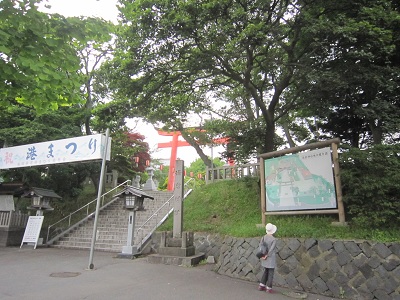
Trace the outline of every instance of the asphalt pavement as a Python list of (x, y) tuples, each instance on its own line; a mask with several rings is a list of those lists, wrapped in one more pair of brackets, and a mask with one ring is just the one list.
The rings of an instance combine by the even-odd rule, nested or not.
[[(93, 269), (88, 268), (90, 255), (90, 251), (49, 248), (37, 248), (27, 245), (20, 247), (6, 247), (0, 248), (0, 299), (31, 300), (44, 300), (48, 299), (69, 300), (85, 299), (90, 300), (122, 300), (129, 299), (164, 300), (187, 299), (193, 300), (216, 299), (258, 299), (289, 300), (301, 295), (287, 289), (275, 288), (275, 293), (271, 294), (257, 290), (257, 283), (232, 278), (215, 273), (209, 265), (201, 265), (193, 267), (183, 267), (179, 266), (149, 263), (145, 257), (133, 259), (118, 258), (116, 253), (93, 252)], [(306, 294), (309, 300), (330, 300), (334, 298), (311, 294)]]

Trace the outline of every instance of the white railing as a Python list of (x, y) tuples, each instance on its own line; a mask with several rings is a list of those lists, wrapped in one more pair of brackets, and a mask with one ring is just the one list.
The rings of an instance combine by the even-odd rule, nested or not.
[[(53, 224), (49, 225), (48, 228), (46, 242), (48, 242), (52, 237), (58, 233), (65, 231), (78, 221), (95, 213), (97, 198), (71, 213), (67, 216)], [(106, 200), (106, 196), (122, 186), (124, 186), (131, 182), (131, 180), (126, 180), (126, 181), (118, 185), (109, 191), (105, 193), (101, 196), (101, 207), (108, 203), (104, 200)], [(111, 197), (107, 200), (111, 202)], [(50, 232), (52, 228), (54, 231)], [(58, 224), (57, 228), (54, 227)], [(91, 209), (91, 205), (93, 206)]]
[(0, 211), (0, 227), (6, 228), (15, 227), (20, 227), (24, 228), (26, 226), (29, 216), (30, 215), (18, 213), (14, 211)]
[(258, 162), (254, 164), (246, 164), (240, 165), (226, 166), (210, 168), (207, 167), (206, 172), (206, 184), (222, 180), (235, 179), (251, 176), (260, 176), (260, 166)]
[[(138, 236), (140, 241), (138, 246), (136, 247), (142, 251), (142, 246), (151, 236), (154, 232), (160, 225), (164, 223), (164, 222), (173, 211), (173, 207), (171, 207), (172, 200), (175, 196), (171, 196), (168, 200), (151, 215), (136, 231), (136, 236)], [(194, 188), (195, 182), (194, 178), (190, 178), (184, 185), (184, 193), (183, 200), (191, 193)], [(143, 237), (145, 231), (144, 228), (147, 224), (151, 224), (155, 223), (151, 230)], [(164, 211), (167, 206), (168, 208), (166, 214), (162, 215), (160, 221), (158, 219), (160, 212)]]
[(29, 215), (27, 214), (23, 214), (18, 212), (12, 212), (11, 214), (11, 218), (10, 227), (20, 227), (25, 228), (27, 224), (29, 217)]
[(9, 227), (10, 223), (11, 215), (11, 211), (0, 211), (0, 227)]

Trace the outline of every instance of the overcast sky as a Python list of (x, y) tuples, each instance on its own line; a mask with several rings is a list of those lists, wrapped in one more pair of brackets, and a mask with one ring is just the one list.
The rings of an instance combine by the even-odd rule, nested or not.
[[(100, 17), (106, 20), (115, 22), (117, 20), (118, 10), (116, 6), (117, 0), (47, 0), (42, 3), (51, 5), (50, 12), (59, 13), (65, 16), (87, 16)], [(42, 8), (43, 11), (49, 12), (47, 9)]]

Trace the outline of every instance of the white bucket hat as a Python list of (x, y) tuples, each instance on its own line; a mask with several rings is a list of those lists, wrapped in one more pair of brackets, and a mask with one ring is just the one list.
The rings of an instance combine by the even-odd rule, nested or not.
[(276, 232), (277, 228), (276, 226), (270, 223), (269, 222), (266, 226), (266, 233), (270, 234), (274, 234)]

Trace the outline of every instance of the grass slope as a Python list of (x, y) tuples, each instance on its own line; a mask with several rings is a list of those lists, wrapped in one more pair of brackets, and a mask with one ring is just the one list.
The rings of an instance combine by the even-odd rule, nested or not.
[[(261, 223), (260, 190), (257, 179), (253, 178), (245, 178), (238, 180), (227, 180), (199, 187), (192, 192), (184, 202), (184, 213), (183, 230), (188, 231), (217, 233), (237, 237), (255, 237), (264, 235), (265, 230), (256, 226)], [(300, 216), (267, 216), (267, 221), (276, 224), (278, 228), (276, 236), (285, 237), (351, 240), (369, 240), (381, 242), (400, 242), (400, 228), (384, 229), (374, 228), (372, 223), (370, 228), (358, 228), (354, 226), (340, 227), (330, 225), (338, 220), (338, 215), (302, 215)], [(173, 229), (172, 215), (159, 229), (161, 231)]]

